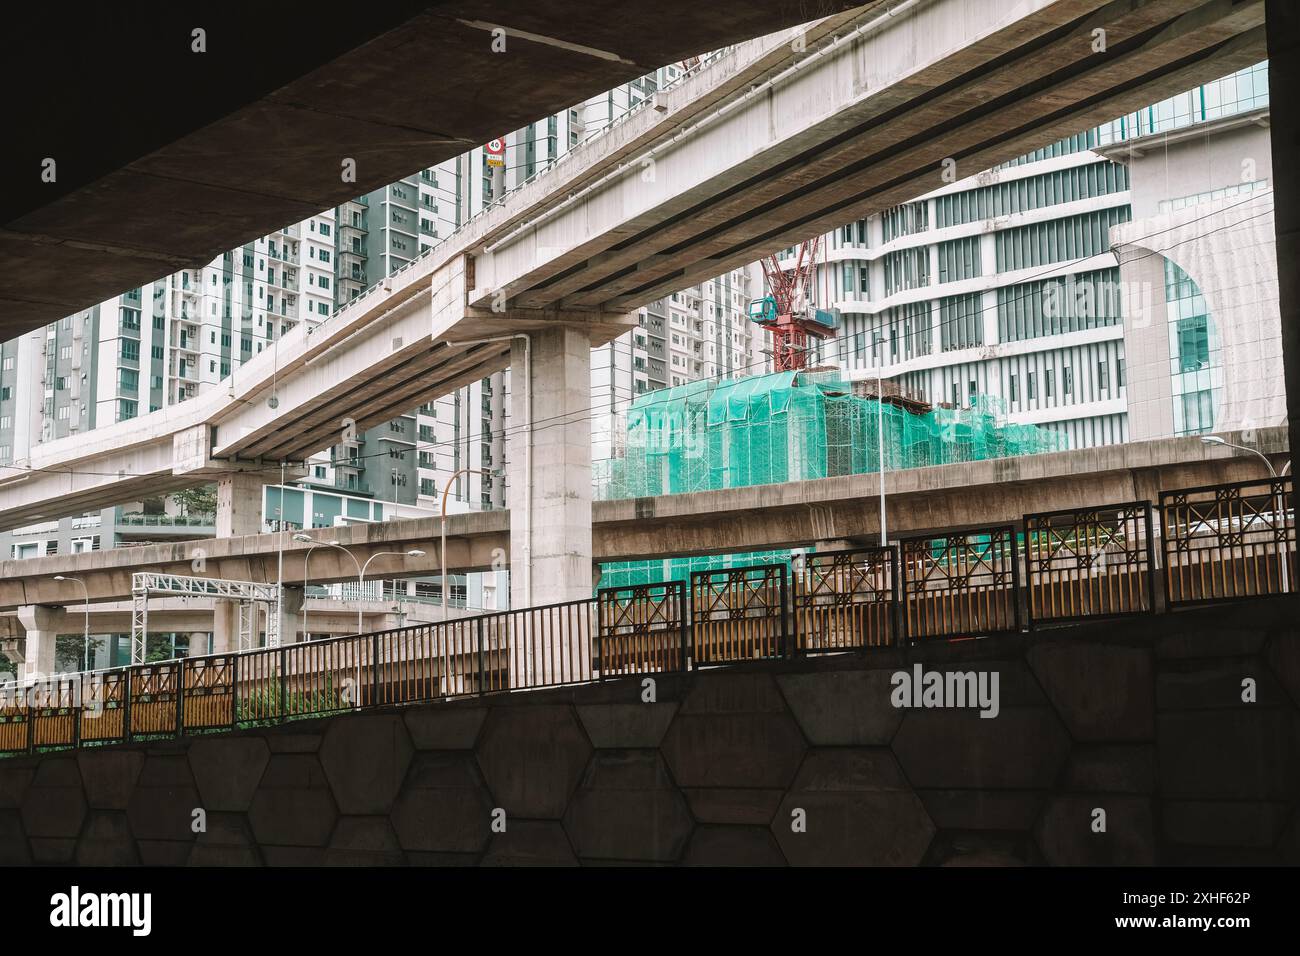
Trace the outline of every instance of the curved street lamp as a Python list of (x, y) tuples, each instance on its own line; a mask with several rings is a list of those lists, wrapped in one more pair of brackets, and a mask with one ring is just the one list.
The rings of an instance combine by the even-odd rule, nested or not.
[(88, 590), (84, 580), (75, 576), (55, 575), (53, 581), (75, 581), (82, 587), (85, 603), (83, 638), (84, 642), (83, 663), (83, 671), (90, 672), (90, 643)]
[[(1205, 435), (1200, 437), (1203, 444), (1222, 446), (1254, 455), (1263, 461), (1272, 479), (1276, 482), (1279, 476), (1271, 461), (1259, 450), (1230, 442), (1220, 436), (1214, 435)], [(1283, 535), (1283, 552), (1279, 555), (1280, 581), (1283, 593), (1290, 593), (1289, 579), (1286, 534)], [(1278, 496), (1270, 495), (1273, 499), (1271, 503), (1277, 521), (1281, 522), (1284, 530), (1287, 522), (1285, 503), (1279, 488)], [(1286, 475), (1292, 466), (1289, 459), (1283, 467), (1281, 475)]]
[[(314, 543), (309, 549), (304, 564), (304, 587), (308, 581), (307, 566), (311, 551), (318, 547), (330, 547), (341, 551), (349, 556), (357, 570), (359, 587), (357, 618), (357, 634), (363, 633), (363, 610), (360, 604), (366, 571), (369, 565), (375, 558), (383, 556), (423, 557), (426, 553), (420, 549), (411, 549), (404, 552), (386, 551), (373, 553), (362, 565), (350, 550), (336, 541), (316, 542), (308, 535), (301, 533), (294, 535), (294, 540)], [(306, 600), (304, 594), (304, 634), (306, 626)]]
[(447, 506), (448, 496), (454, 482), (462, 475), (477, 473), (487, 476), (494, 473), (492, 469), (471, 467), (460, 469), (453, 473), (445, 484), (441, 499), (441, 527), (440, 532), (441, 546), (440, 571), (442, 579), (441, 594), (441, 603), (442, 619), (444, 623), (448, 618), (448, 606), (450, 590), (450, 582), (447, 566), (447, 532), (446, 528), (447, 518)]

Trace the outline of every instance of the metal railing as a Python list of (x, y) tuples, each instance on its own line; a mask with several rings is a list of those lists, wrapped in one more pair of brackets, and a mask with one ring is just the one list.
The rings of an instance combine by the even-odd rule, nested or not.
[(131, 513), (124, 513), (119, 511), (114, 522), (119, 526), (126, 527), (210, 527), (215, 527), (215, 514), (179, 515)]
[(1155, 565), (1151, 502), (1143, 501), (1079, 510), (1071, 510), (1025, 515), (1023, 527), (1029, 619), (1033, 624), (1072, 621), (1090, 617), (1111, 617), (1153, 612), (1155, 607), (1155, 578), (1150, 572)]
[(1020, 630), (1017, 536), (1012, 526), (997, 526), (939, 536), (930, 535), (904, 538), (899, 541), (902, 592), (901, 607), (905, 635), (913, 639), (950, 637)]
[(697, 666), (704, 666), (783, 657), (789, 653), (787, 602), (787, 570), (785, 565), (774, 564), (739, 568), (692, 572), (690, 581), (692, 645), (691, 660)]
[(898, 575), (896, 549), (874, 547), (849, 550), (808, 554), (794, 563), (792, 597), (796, 646), (801, 653), (826, 653), (890, 645), (895, 642)]
[(1295, 592), (1296, 588), (1296, 538), (1293, 478), (1285, 477), (1161, 492), (1159, 497), (1163, 542), (1165, 598), (1170, 607), (1227, 599)]
[(597, 665), (601, 679), (616, 676), (685, 670), (688, 655), (687, 638), (687, 612), (685, 586), (681, 581), (602, 589), (598, 594)]
[(1158, 526), (1148, 501), (1025, 515), (1021, 529), (1000, 526), (900, 539), (895, 545), (800, 555), (791, 563), (694, 572), (688, 580), (601, 589), (594, 598), (294, 644), (151, 663), (0, 687), (0, 753), (11, 754), (236, 728), (374, 707), (584, 683), (614, 678), (892, 646), (904, 641), (949, 640), (1021, 630), (1023, 601), (1029, 627), (1155, 613), (1157, 577), (1163, 579), (1168, 607), (1294, 593), (1296, 542), (1291, 478), (1163, 492)]

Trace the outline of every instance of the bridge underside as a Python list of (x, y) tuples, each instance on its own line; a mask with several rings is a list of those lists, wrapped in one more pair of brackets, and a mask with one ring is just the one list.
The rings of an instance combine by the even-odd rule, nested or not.
[[(664, 65), (852, 6), (849, 0), (762, 3), (722, 0), (705, 5), (677, 0), (620, 9), (617, 16), (585, 2), (398, 0), (347, 14), (304, 17), (288, 6), (226, 2), (196, 16), (171, 4), (152, 4), (130, 12), (106, 7), (79, 12), (77, 30), (53, 29), (50, 7), (9, 10), (5, 30), (14, 39), (3, 66), (11, 88), (30, 87), (27, 95), (12, 103), (6, 148), (0, 162), (5, 188), (0, 220), (0, 340), (9, 339), (169, 272), (203, 265), (231, 248), (427, 167)], [(48, 158), (56, 161), (54, 182), (41, 178)], [(343, 177), (342, 162), (355, 160), (355, 179)], [(77, 64), (73, 69), (50, 70), (50, 62)], [(202, 51), (196, 49), (195, 28), (203, 30)]]
[[(1263, 57), (1264, 0), (1040, 1), (1010, 12), (989, 0), (936, 0), (883, 19), (874, 8), (831, 17), (804, 32), (754, 40), (663, 95), (664, 112), (644, 108), (529, 184), (455, 237), (275, 356), (265, 352), (232, 378), (228, 392), (197, 398), (184, 423), (146, 416), (131, 427), (40, 446), (26, 473), (0, 487), (0, 527), (22, 526), (245, 470), (278, 481), (278, 461), (298, 461), (340, 442), (349, 429), (366, 429), (510, 363), (510, 342), (487, 340), (566, 325), (586, 326), (595, 345), (626, 330), (630, 308), (820, 232), (963, 177)], [(187, 426), (201, 433), (202, 454), (183, 464), (170, 446)], [(567, 415), (565, 407), (538, 407), (538, 419)], [(1106, 49), (1093, 49), (1102, 30)]]
[[(974, 1), (924, 4), (876, 23), (867, 15), (860, 35), (842, 29), (839, 42), (809, 43), (807, 52), (789, 57), (800, 68), (727, 105), (724, 116), (692, 124), (686, 137), (670, 111), (643, 139), (655, 145), (651, 175), (645, 173), (644, 150), (588, 193), (496, 233), (490, 216), (482, 229), (490, 251), (478, 258), (473, 304), (481, 305), (502, 292), (520, 307), (630, 309), (884, 209), (1259, 61), (1266, 56), (1264, 0), (1154, 0), (1144, 3), (1066, 0), (1026, 12)], [(571, 173), (561, 169), (548, 173), (553, 182)]]

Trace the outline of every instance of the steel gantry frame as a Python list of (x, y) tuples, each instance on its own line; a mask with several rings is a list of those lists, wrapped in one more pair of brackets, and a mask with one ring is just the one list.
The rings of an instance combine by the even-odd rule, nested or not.
[(266, 647), (280, 646), (280, 622), (283, 603), (283, 589), (281, 585), (150, 572), (137, 572), (132, 575), (132, 611), (131, 664), (144, 664), (148, 619), (148, 602), (151, 594), (224, 598), (239, 601), (239, 651), (253, 648), (257, 619), (257, 604), (267, 605)]

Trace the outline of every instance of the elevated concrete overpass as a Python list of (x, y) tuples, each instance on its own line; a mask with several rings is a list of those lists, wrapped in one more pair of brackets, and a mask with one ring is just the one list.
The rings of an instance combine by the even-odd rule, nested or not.
[[(234, 374), (228, 388), (130, 422), (41, 446), (0, 492), (0, 528), (98, 507), (241, 469), (279, 475), (263, 463), (301, 460), (336, 442), (346, 428), (365, 429), (509, 363), (510, 342), (480, 340), (577, 323), (599, 344), (627, 328), (626, 311), (684, 285), (772, 252), (845, 219), (874, 212), (941, 184), (946, 157), (968, 171), (985, 167), (1264, 56), (1263, 2), (1031, 0), (1010, 6), (990, 0), (926, 0), (893, 17), (870, 8), (747, 43), (592, 142), (310, 333), (302, 327)], [(1091, 51), (1095, 29), (1106, 29), (1107, 54)]]
[[(302, 640), (304, 625), (313, 636), (355, 634), (359, 612), (365, 630), (376, 631), (442, 620), (442, 606), (434, 601), (387, 599), (344, 600), (339, 598), (307, 596), (298, 612), (286, 615), (285, 627), (281, 636), (286, 642)], [(150, 601), (148, 624), (149, 634), (202, 634), (204, 639), (199, 646), (191, 645), (191, 655), (208, 653), (207, 635), (213, 632), (220, 617), (215, 598), (158, 597)], [(132, 629), (132, 606), (129, 601), (91, 604), (88, 613), (83, 603), (69, 604), (62, 609), (59, 633), (77, 635), (85, 633), (88, 619), (91, 637), (109, 634), (129, 634)], [(24, 659), (26, 631), (18, 612), (0, 612), (0, 651), (13, 661)], [(446, 609), (448, 618), (466, 617), (483, 611), (452, 605)]]
[[(404, 0), (306, 16), (295, 6), (232, 1), (194, 12), (165, 2), (93, 7), (78, 13), (76, 30), (63, 29), (56, 8), (39, 5), (8, 11), (5, 31), (12, 39), (2, 69), (10, 88), (28, 91), (8, 106), (5, 153), (0, 158), (0, 341), (9, 339), (169, 272), (203, 264), (233, 247), (412, 173), (666, 64), (854, 6), (854, 0), (717, 0), (708, 4), (672, 0), (617, 8), (565, 0)], [(340, 175), (343, 158), (356, 160), (355, 181)], [(44, 176), (46, 160), (55, 160), (53, 181)]]
[[(239, 371), (224, 388), (177, 407), (74, 439), (44, 444), (0, 486), (0, 528), (45, 520), (216, 478), (228, 505), (281, 473), (279, 463), (296, 461), (509, 363), (520, 371), (512, 395), (511, 509), (527, 517), (512, 528), (517, 553), (570, 596), (583, 594), (591, 544), (585, 495), (590, 471), (587, 421), (589, 348), (628, 328), (627, 311), (684, 285), (779, 250), (799, 239), (912, 197), (951, 178), (985, 168), (1263, 57), (1264, 0), (1026, 0), (1010, 5), (992, 0), (923, 0), (887, 12), (871, 7), (744, 44), (588, 145), (311, 332), (302, 327)], [(257, 521), (230, 506), (219, 517), (219, 536), (251, 531)], [(530, 569), (513, 601), (532, 604)]]
[[(1039, 455), (887, 472), (888, 534), (922, 533), (1020, 521), (1022, 514), (1155, 498), (1160, 490), (1262, 478), (1264, 468), (1258, 458), (1231, 454), (1193, 438), (1176, 438)], [(841, 540), (873, 541), (878, 535), (878, 476), (867, 474), (650, 498), (593, 502), (593, 562), (602, 563), (814, 545)], [(310, 579), (303, 576), (307, 544), (281, 534), (263, 534), (0, 562), (0, 613), (35, 605), (75, 607), (83, 600), (80, 585), (53, 580), (56, 574), (83, 578), (92, 603), (129, 599), (132, 573), (145, 570), (298, 585), (355, 581), (355, 565), (333, 548), (316, 548), (311, 554)], [(412, 519), (312, 531), (315, 541), (337, 540), (362, 561), (380, 552), (423, 548), (424, 557), (381, 557), (373, 561), (371, 579), (437, 575), (439, 523), (436, 519)], [(509, 510), (456, 514), (448, 518), (448, 566), (454, 573), (511, 567)], [(1233, 443), (1249, 439), (1280, 468), (1289, 455), (1285, 427), (1225, 435)]]
[[(222, 389), (214, 389), (196, 399), (83, 435), (37, 445), (30, 460), (0, 470), (0, 529), (87, 511), (237, 474), (279, 480), (279, 461), (300, 461), (339, 441), (348, 429), (362, 431), (509, 364), (509, 334), (547, 329), (556, 315), (543, 311), (504, 313), (467, 309), (473, 259), (466, 252), (486, 239), (473, 224), (310, 330), (301, 325), (270, 349), (244, 364)], [(552, 175), (510, 195), (502, 207), (514, 211), (503, 221), (493, 216), (497, 231), (618, 166), (627, 155), (668, 135), (683, 123), (736, 96), (794, 55), (793, 42), (825, 39), (881, 4), (871, 3), (853, 12), (747, 44), (620, 124), (618, 129), (568, 154)], [(617, 336), (628, 327), (624, 313), (605, 315), (593, 311), (578, 318), (596, 345)], [(607, 141), (623, 143), (621, 150), (592, 152), (593, 145)], [(499, 336), (507, 340), (465, 345), (461, 342)], [(638, 136), (625, 141), (634, 120)]]

